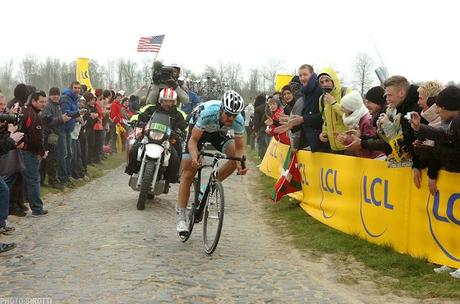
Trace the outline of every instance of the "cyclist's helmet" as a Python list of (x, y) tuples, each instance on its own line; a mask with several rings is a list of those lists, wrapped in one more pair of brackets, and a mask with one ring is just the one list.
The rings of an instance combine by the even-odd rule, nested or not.
[(237, 92), (233, 90), (228, 90), (230, 91), (225, 92), (222, 99), (223, 109), (228, 113), (234, 114), (238, 114), (242, 112), (244, 108), (244, 103), (243, 99)]
[(177, 92), (172, 88), (165, 88), (161, 90), (159, 96), (159, 102), (161, 103), (162, 100), (172, 100), (177, 101)]

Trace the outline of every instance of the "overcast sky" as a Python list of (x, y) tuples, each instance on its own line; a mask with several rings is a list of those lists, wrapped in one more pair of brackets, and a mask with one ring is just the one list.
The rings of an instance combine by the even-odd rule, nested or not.
[(240, 62), (245, 69), (265, 64), (271, 58), (284, 60), (286, 69), (290, 71), (304, 63), (313, 64), (317, 69), (331, 64), (349, 79), (354, 56), (359, 52), (366, 52), (380, 64), (379, 58), (370, 38), (374, 40), (390, 74), (401, 74), (414, 81), (437, 79), (443, 81), (453, 80), (460, 81), (460, 47), (458, 31), (459, 6), (453, 1), (344, 1), (327, 0), (309, 1), (253, 1), (249, 0), (211, 1), (176, 0), (152, 1), (125, 0), (121, 1), (56, 1), (48, 0), (32, 1), (8, 0), (1, 3), (0, 50), (0, 61), (10, 58), (20, 58), (27, 54), (33, 54), (40, 58), (51, 56), (71, 61), (77, 57), (88, 57), (104, 63), (111, 58), (123, 57), (140, 61), (153, 54), (136, 52), (137, 43), (140, 36), (166, 34), (165, 40), (159, 56), (166, 64), (175, 62), (200, 73), (205, 64), (216, 64), (219, 60), (225, 62)]

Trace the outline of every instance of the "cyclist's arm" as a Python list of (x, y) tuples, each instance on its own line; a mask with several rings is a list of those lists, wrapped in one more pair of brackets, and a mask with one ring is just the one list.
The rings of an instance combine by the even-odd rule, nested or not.
[(244, 154), (244, 137), (242, 136), (235, 135), (235, 156), (238, 157), (242, 157)]
[(188, 142), (188, 148), (192, 162), (194, 160), (198, 160), (198, 155), (199, 153), (197, 145), (199, 140), (200, 140), (204, 132), (204, 130), (200, 129), (195, 126), (195, 127), (192, 128), (192, 131), (191, 136)]

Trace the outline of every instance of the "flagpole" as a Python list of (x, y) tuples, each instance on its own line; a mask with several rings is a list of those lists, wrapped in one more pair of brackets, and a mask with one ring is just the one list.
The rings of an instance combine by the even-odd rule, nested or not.
[[(147, 93), (146, 98), (146, 102), (147, 104), (148, 97), (152, 87), (153, 83), (153, 79), (154, 65), (158, 55), (161, 49), (161, 46), (157, 53), (156, 54), (152, 63), (151, 75), (151, 79)], [(161, 43), (162, 45), (164, 41), (164, 37)]]
[(159, 51), (156, 54), (154, 59), (152, 63), (151, 74), (150, 72), (151, 78), (150, 82), (146, 96), (146, 102), (147, 104), (148, 97), (152, 87), (153, 81), (154, 64), (158, 55)]

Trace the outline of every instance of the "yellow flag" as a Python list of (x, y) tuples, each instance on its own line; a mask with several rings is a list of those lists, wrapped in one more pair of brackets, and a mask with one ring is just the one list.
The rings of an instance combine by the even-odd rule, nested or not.
[(88, 66), (89, 64), (89, 59), (87, 58), (79, 58), (81, 57), (77, 58), (76, 71), (76, 76), (77, 82), (78, 80), (82, 86), (83, 84), (87, 86), (88, 90), (94, 93), (94, 90), (91, 83), (90, 78)]
[(289, 74), (276, 74), (275, 79), (275, 91), (281, 91), (281, 90), (285, 85), (289, 84), (293, 76)]

